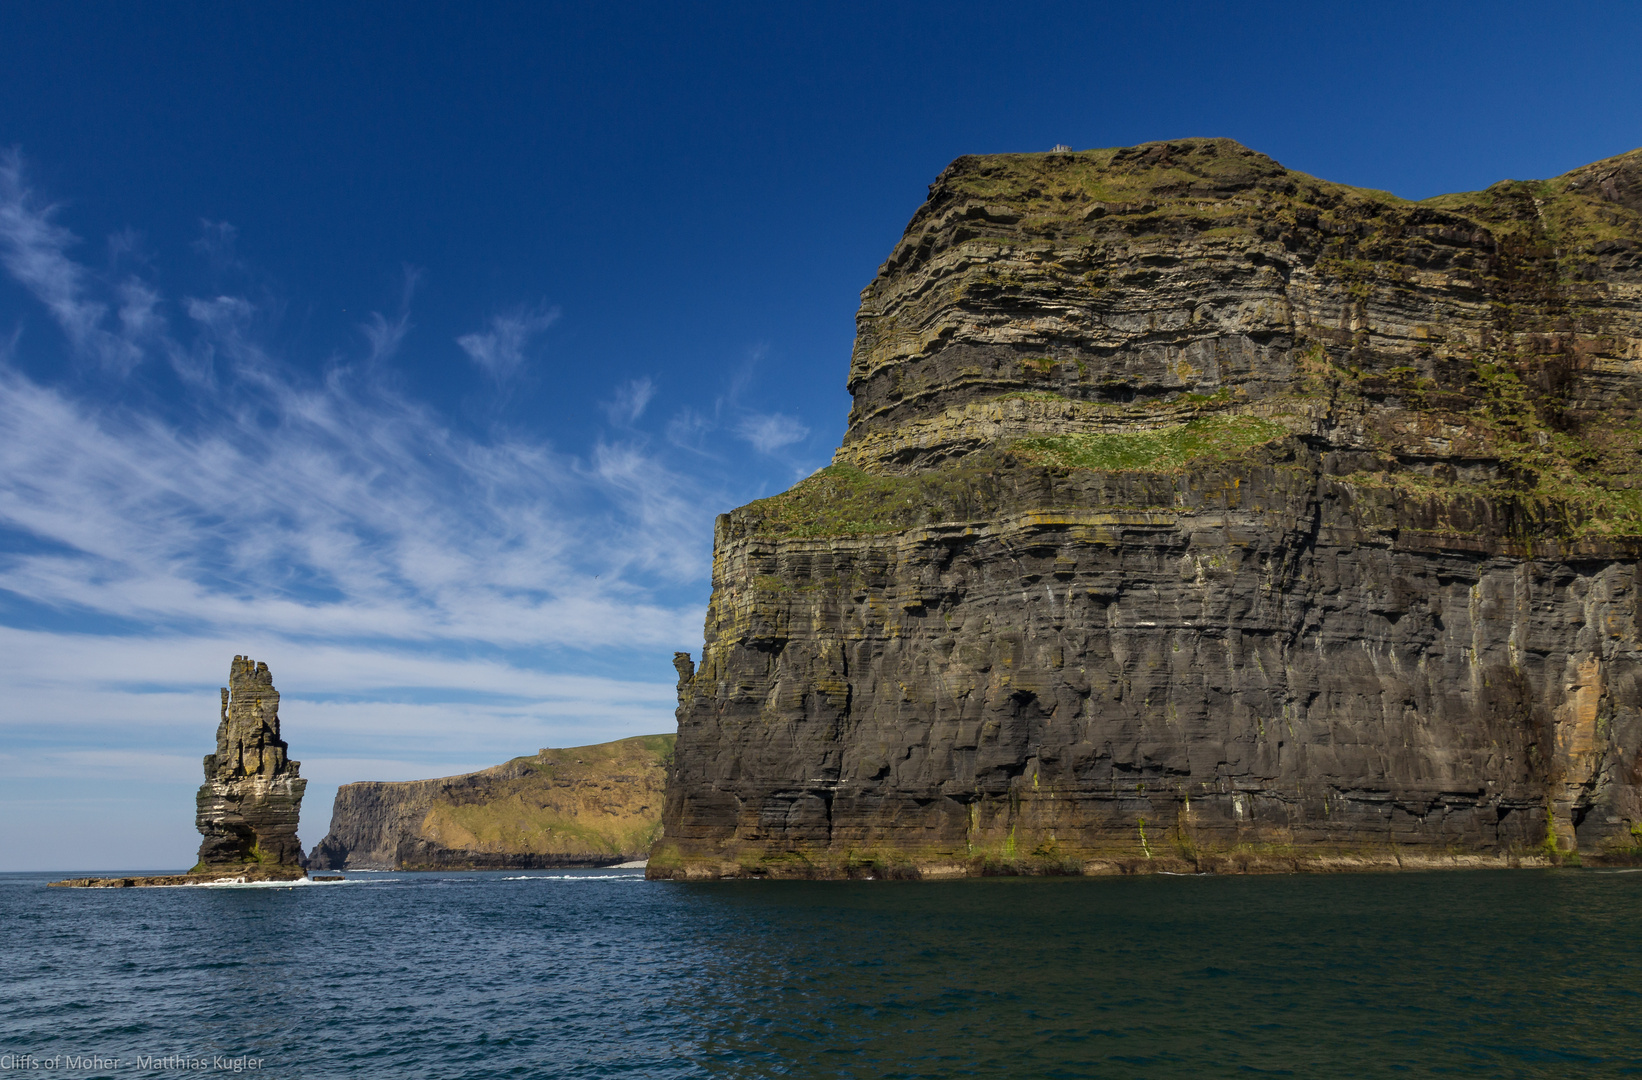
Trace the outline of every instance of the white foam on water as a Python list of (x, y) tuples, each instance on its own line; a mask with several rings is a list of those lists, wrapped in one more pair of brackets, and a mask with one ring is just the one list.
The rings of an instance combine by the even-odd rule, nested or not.
[[(155, 888), (208, 889), (286, 889), (298, 887), (325, 886), (335, 886), (349, 884), (365, 884), (366, 882), (350, 879), (324, 881), (305, 878), (287, 881), (247, 881), (242, 878), (231, 878), (216, 881), (158, 886), (150, 886)], [(398, 879), (378, 879), (384, 882)]]
[(523, 873), (515, 878), (502, 878), (502, 881), (644, 881), (643, 873)]

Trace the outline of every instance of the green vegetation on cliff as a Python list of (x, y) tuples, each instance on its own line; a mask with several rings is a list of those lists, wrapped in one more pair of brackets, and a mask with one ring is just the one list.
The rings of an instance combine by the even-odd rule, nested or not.
[(952, 203), (973, 198), (990, 204), (970, 212), (967, 233), (1016, 242), (1034, 235), (1065, 237), (1087, 231), (1089, 224), (1111, 215), (1131, 219), (1130, 235), (1187, 231), (1224, 236), (1260, 236), (1277, 227), (1307, 222), (1355, 245), (1374, 246), (1419, 239), (1429, 228), (1480, 226), (1502, 239), (1545, 241), (1572, 269), (1582, 253), (1604, 243), (1634, 243), (1642, 232), (1642, 193), (1602, 190), (1610, 175), (1642, 164), (1640, 149), (1547, 180), (1503, 181), (1481, 191), (1443, 195), (1416, 202), (1386, 192), (1326, 181), (1283, 168), (1278, 162), (1227, 139), (1185, 139), (1126, 148), (1093, 149), (1068, 153), (1001, 154), (960, 158), (938, 179), (930, 201), (908, 230), (909, 235)]
[[(841, 463), (824, 468), (783, 493), (752, 503), (735, 513), (759, 535), (800, 538), (882, 534), (926, 525), (982, 521), (1013, 512), (1082, 508), (1139, 510), (1174, 506), (1173, 476), (1192, 466), (1203, 469), (1243, 460), (1254, 463), (1254, 452), (1291, 434), (1282, 422), (1255, 416), (1211, 413), (1177, 424), (1147, 427), (1131, 432), (1062, 434), (1015, 440), (967, 455), (961, 461), (905, 474), (878, 473)], [(1110, 485), (1094, 474), (1112, 474)]]
[[(1169, 473), (1232, 462), (1276, 436), (1273, 407), (1291, 408), (1310, 421), (1302, 438), (1328, 451), (1309, 466), (1366, 494), (1378, 529), (1452, 527), (1460, 539), (1525, 543), (1642, 537), (1642, 432), (1633, 380), (1642, 352), (1633, 312), (1642, 256), (1642, 149), (1541, 181), (1504, 181), (1483, 190), (1415, 201), (1301, 175), (1228, 139), (1184, 139), (1125, 148), (962, 157), (943, 172), (864, 298), (850, 379), (856, 405), (841, 461), (866, 472), (829, 475), (761, 506), (764, 533), (803, 536), (880, 532), (939, 520), (964, 501), (931, 489), (971, 468), (977, 451), (1047, 469)], [(1065, 500), (1069, 489), (988, 476), (1001, 499), (979, 499), (981, 509), (1027, 509), (1017, 495)], [(962, 411), (980, 401), (1067, 402), (1076, 409), (1008, 417)], [(1115, 493), (1083, 485), (1103, 501)]]
[(1505, 512), (1481, 517), (1468, 508), (1457, 517), (1507, 527), (1512, 540), (1642, 537), (1642, 418), (1624, 415), (1593, 417), (1570, 415), (1553, 358), (1508, 349), (1474, 359), (1462, 370), (1458, 392), (1416, 377), (1411, 367), (1376, 375), (1335, 363), (1321, 345), (1315, 345), (1303, 365), (1312, 396), (1336, 410), (1363, 411), (1389, 399), (1400, 400), (1422, 425), (1446, 429), (1450, 446), (1464, 448), (1463, 458), (1490, 471), (1488, 478), (1465, 480), (1452, 468), (1410, 469), (1399, 458), (1399, 439), (1379, 435), (1377, 467), (1348, 473), (1341, 478), (1365, 492), (1383, 491), (1392, 498), (1449, 507), (1487, 504)]
[(984, 513), (997, 505), (993, 471), (999, 463), (995, 457), (984, 456), (963, 466), (932, 470), (908, 476), (871, 473), (847, 464), (835, 464), (822, 469), (785, 492), (750, 504), (740, 512), (757, 521), (757, 531), (769, 535), (803, 537), (851, 535), (888, 532), (938, 520), (959, 520)]
[(701, 665), (680, 683), (680, 742), (652, 876), (854, 877), (1499, 865), (1634, 859), (1642, 830), (1637, 559), (1642, 546), (1642, 154), (1627, 154), (1560, 177), (1419, 203), (1304, 177), (1230, 141), (1189, 139), (1116, 150), (961, 158), (944, 172), (862, 298), (849, 374), (850, 426), (832, 467), (721, 522)]
[(660, 833), (660, 805), (647, 784), (627, 793), (613, 778), (655, 773), (670, 758), (676, 735), (641, 736), (609, 743), (565, 749), (542, 749), (538, 754), (516, 758), (500, 768), (516, 775), (487, 784), (481, 797), (458, 796), (435, 802), (422, 822), (421, 837), (447, 849), (483, 852), (536, 853), (603, 853), (619, 855), (646, 851)]
[(406, 869), (511, 867), (605, 864), (643, 856), (659, 834), (665, 776), (677, 737), (673, 733), (635, 737), (597, 745), (539, 751), (479, 772), (440, 779), (391, 783), (364, 782), (345, 785), (338, 791), (330, 832), (309, 857), (316, 866), (341, 869), (361, 866)]
[(1172, 471), (1194, 462), (1219, 461), (1237, 457), (1252, 448), (1288, 435), (1288, 429), (1279, 422), (1254, 416), (1221, 414), (1202, 417), (1179, 425), (1130, 432), (1071, 434), (1029, 438), (1014, 443), (1011, 449), (1031, 461), (1062, 468), (1080, 468), (1107, 471)]

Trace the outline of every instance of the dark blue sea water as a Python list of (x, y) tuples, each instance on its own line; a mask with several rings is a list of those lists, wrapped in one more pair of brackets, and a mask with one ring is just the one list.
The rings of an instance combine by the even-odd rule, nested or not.
[(297, 887), (47, 890), (51, 875), (0, 875), (0, 1070), (40, 1076), (115, 1077), (182, 1071), (170, 1057), (214, 1067), (260, 1058), (262, 1075), (302, 1077), (1211, 1077), (1240, 1075), (1558, 1077), (1642, 1074), (1642, 874), (1583, 870), (1320, 876), (816, 883), (654, 884), (629, 871), (361, 875), (347, 884)]

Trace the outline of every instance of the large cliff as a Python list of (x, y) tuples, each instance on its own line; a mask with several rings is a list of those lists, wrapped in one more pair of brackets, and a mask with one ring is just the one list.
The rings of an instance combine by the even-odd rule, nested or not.
[(279, 696), (267, 665), (238, 655), (231, 662), (229, 686), (222, 688), (215, 752), (203, 758), (204, 781), (196, 796), (196, 824), (203, 837), (194, 874), (219, 874), (240, 871), (278, 877), (302, 877), (304, 856), (297, 835), (301, 802), (307, 781), (299, 777), (299, 762), (288, 758), (288, 745), (280, 738)]
[(642, 858), (660, 830), (665, 768), (675, 740), (672, 735), (654, 735), (583, 747), (542, 750), (489, 769), (448, 778), (405, 782), (358, 782), (338, 789), (329, 833), (309, 854), (314, 869), (488, 869), (607, 865)]
[(681, 666), (678, 745), (651, 876), (835, 876), (1507, 864), (1634, 859), (1642, 836), (1642, 588), (1642, 150), (1558, 176), (1417, 202), (1310, 178), (1228, 140), (1203, 139), (1086, 152), (963, 157), (945, 170), (863, 297), (848, 382), (855, 404), (835, 463), (790, 490), (719, 517), (701, 667)]

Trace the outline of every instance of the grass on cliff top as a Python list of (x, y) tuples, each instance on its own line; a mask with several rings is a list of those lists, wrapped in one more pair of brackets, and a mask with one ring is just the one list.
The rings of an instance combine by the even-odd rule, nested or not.
[(1194, 194), (1256, 186), (1274, 189), (1286, 185), (1291, 177), (1310, 179), (1289, 171), (1274, 160), (1227, 138), (1174, 140), (1123, 147), (1084, 150), (1065, 154), (1043, 153), (976, 155), (959, 158), (938, 182), (952, 192), (1010, 203), (1066, 201), (1072, 195), (1116, 203), (1153, 201), (1160, 195)]
[[(1189, 219), (1196, 227), (1227, 235), (1253, 235), (1257, 218), (1268, 216), (1272, 207), (1294, 205), (1338, 207), (1409, 206), (1414, 204), (1388, 192), (1335, 183), (1283, 168), (1281, 164), (1228, 138), (1178, 140), (1064, 153), (972, 155), (960, 158), (936, 181), (930, 205), (940, 196), (978, 199), (1022, 213), (1031, 220), (1010, 227), (1010, 234), (1039, 232), (1056, 221), (1062, 233), (1068, 224), (1084, 221), (1096, 202), (1105, 204), (1109, 212), (1153, 217), (1165, 232), (1171, 219)], [(1269, 209), (1250, 215), (1254, 202)]]
[(1175, 470), (1197, 460), (1228, 460), (1289, 433), (1281, 423), (1259, 417), (1218, 415), (1197, 418), (1184, 424), (1139, 432), (1070, 434), (1023, 439), (1010, 448), (1027, 460), (1054, 467), (1116, 472), (1163, 472)]
[[(433, 802), (420, 826), (420, 836), (456, 851), (617, 854), (642, 852), (659, 835), (662, 800), (661, 769), (669, 763), (676, 740), (675, 734), (656, 734), (579, 747), (548, 749), (473, 775), (487, 780), (457, 788)], [(526, 766), (522, 774), (511, 767)]]
[[(1642, 150), (1634, 150), (1545, 180), (1503, 181), (1481, 191), (1447, 194), (1413, 202), (1388, 192), (1332, 182), (1286, 169), (1274, 160), (1228, 139), (1184, 139), (1133, 146), (1058, 153), (976, 155), (960, 158), (937, 180), (936, 189), (953, 198), (977, 198), (1018, 210), (1037, 224), (1011, 226), (1011, 234), (1052, 227), (1061, 232), (1088, 212), (1092, 201), (1105, 202), (1115, 211), (1154, 217), (1162, 230), (1170, 219), (1189, 218), (1197, 228), (1228, 235), (1256, 233), (1260, 219), (1288, 220), (1289, 212), (1304, 208), (1308, 215), (1337, 220), (1364, 243), (1388, 229), (1387, 237), (1399, 235), (1414, 207), (1440, 211), (1488, 228), (1496, 237), (1542, 238), (1564, 257), (1608, 240), (1642, 241), (1642, 210), (1604, 196), (1596, 180), (1620, 172), (1623, 187), (1642, 171)], [(1266, 208), (1254, 212), (1250, 199)]]
[(785, 492), (750, 504), (746, 509), (762, 519), (761, 531), (800, 537), (843, 535), (892, 531), (907, 525), (907, 510), (915, 502), (917, 483), (909, 478), (874, 474), (849, 465), (835, 464), (823, 468)]
[(626, 738), (606, 743), (567, 748), (544, 748), (536, 754), (515, 758), (512, 762), (535, 769), (551, 771), (565, 776), (598, 775), (617, 769), (649, 767), (653, 765), (664, 765), (670, 760), (677, 738), (676, 734), (657, 734)]

